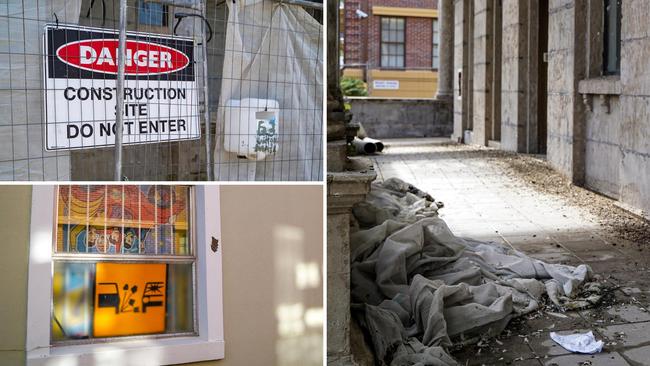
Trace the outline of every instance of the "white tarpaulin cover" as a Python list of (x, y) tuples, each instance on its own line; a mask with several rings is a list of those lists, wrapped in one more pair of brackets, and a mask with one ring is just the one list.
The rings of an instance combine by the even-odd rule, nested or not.
[[(217, 137), (214, 162), (215, 179), (221, 180), (322, 180), (322, 104), (323, 98), (322, 85), (323, 57), (322, 26), (301, 7), (269, 0), (239, 0), (227, 2), (229, 8), (221, 89), (217, 119)], [(236, 153), (224, 150), (224, 135), (227, 123), (229, 133), (256, 135), (257, 131), (250, 131), (249, 121), (233, 117), (232, 108), (223, 107), (248, 98), (277, 101), (279, 106), (277, 151), (260, 160), (238, 158)], [(255, 114), (247, 110), (236, 114), (242, 116)], [(265, 111), (262, 107), (254, 106), (253, 112)]]
[(579, 286), (589, 278), (591, 271), (585, 264), (577, 267), (546, 263), (507, 247), (454, 236), (443, 220), (437, 217), (437, 207), (431, 198), (402, 181), (392, 178), (383, 183), (375, 183), (366, 201), (355, 208), (354, 214), (363, 229), (351, 235), (351, 290), (353, 314), (370, 336), (377, 360), (383, 365), (456, 365), (455, 361), (445, 352), (448, 347), (469, 342), (482, 336), (494, 336), (501, 332), (512, 317), (528, 313), (538, 308), (543, 294), (547, 294), (553, 303), (561, 308), (572, 303)]

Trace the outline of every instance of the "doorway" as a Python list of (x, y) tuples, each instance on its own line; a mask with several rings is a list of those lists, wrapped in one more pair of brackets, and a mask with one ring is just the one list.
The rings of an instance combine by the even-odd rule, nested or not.
[(539, 7), (538, 12), (539, 16), (538, 39), (539, 50), (538, 55), (537, 112), (537, 153), (542, 154), (546, 154), (547, 148), (547, 121), (548, 69), (547, 55), (548, 49), (549, 12), (549, 0), (538, 0)]
[(493, 8), (492, 39), (492, 87), (491, 94), (492, 102), (491, 131), (489, 131), (489, 145), (493, 144), (498, 147), (501, 139), (501, 103), (502, 85), (502, 44), (503, 39), (502, 26), (502, 19), (503, 9), (502, 0), (493, 0), (492, 4)]

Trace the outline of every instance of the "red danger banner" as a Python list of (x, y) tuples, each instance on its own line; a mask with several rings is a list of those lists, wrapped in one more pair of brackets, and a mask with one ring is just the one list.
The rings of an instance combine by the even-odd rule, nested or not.
[[(127, 40), (126, 47), (125, 75), (152, 75), (176, 72), (183, 69), (189, 65), (189, 60), (188, 56), (176, 49), (162, 45), (143, 41)], [(85, 40), (67, 43), (58, 48), (56, 52), (57, 58), (68, 65), (82, 69), (102, 73), (117, 74), (118, 39), (98, 39), (96, 40)]]

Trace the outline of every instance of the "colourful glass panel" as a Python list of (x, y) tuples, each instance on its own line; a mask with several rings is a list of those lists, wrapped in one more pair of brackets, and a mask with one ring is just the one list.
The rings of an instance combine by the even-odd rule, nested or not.
[(56, 251), (60, 253), (142, 254), (151, 255), (191, 255), (189, 212), (190, 191), (188, 186), (139, 185), (75, 186), (59, 186), (57, 236)]

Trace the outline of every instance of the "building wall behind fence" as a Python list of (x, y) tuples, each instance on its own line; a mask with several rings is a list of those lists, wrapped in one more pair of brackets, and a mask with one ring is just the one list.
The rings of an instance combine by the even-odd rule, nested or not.
[(26, 320), (27, 306), (28, 254), (31, 201), (31, 186), (3, 186), (0, 190), (0, 201), (3, 205), (0, 211), (0, 236), (3, 244), (4, 252), (0, 257), (0, 320), (2, 327), (0, 331), (0, 364), (4, 366), (16, 366), (23, 365), (25, 361)]
[[(221, 186), (222, 235), (220, 247), (223, 251), (223, 279), (225, 359), (194, 364), (205, 366), (256, 365), (280, 365), (297, 366), (322, 364), (322, 324), (305, 322), (308, 311), (312, 316), (323, 309), (322, 284), (323, 234), (323, 192), (320, 186), (276, 186)], [(0, 322), (2, 326), (0, 333), (0, 364), (4, 366), (25, 365), (25, 352), (29, 235), (31, 199), (31, 186), (5, 186), (0, 188), (0, 199), (4, 209), (0, 210), (0, 234), (7, 249), (0, 259)], [(311, 286), (300, 288), (296, 270), (311, 268), (311, 274), (316, 270), (316, 281), (311, 280)]]

